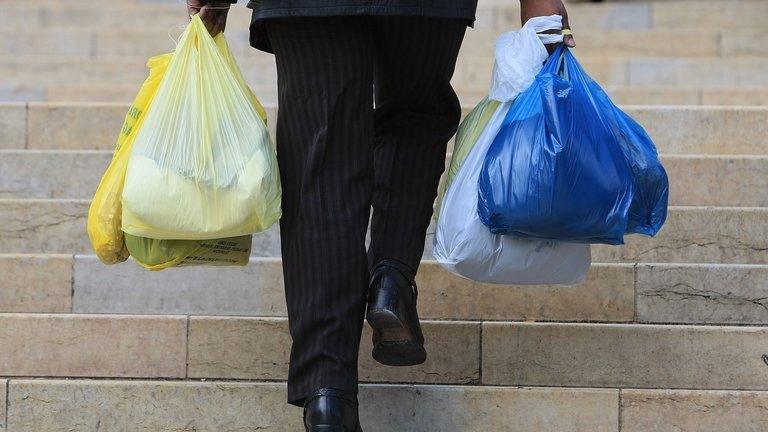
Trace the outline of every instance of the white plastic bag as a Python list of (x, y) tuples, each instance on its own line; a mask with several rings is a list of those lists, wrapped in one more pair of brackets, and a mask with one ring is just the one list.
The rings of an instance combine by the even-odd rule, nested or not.
[[(591, 262), (590, 245), (524, 239), (511, 236), (494, 235), (480, 220), (477, 213), (477, 180), (487, 151), (496, 136), (515, 97), (531, 84), (547, 55), (546, 49), (536, 33), (551, 29), (558, 17), (543, 17), (530, 20), (519, 33), (502, 35), (497, 43), (497, 60), (490, 97), (501, 102), (475, 143), (460, 143), (473, 146), (442, 196), (434, 243), (434, 255), (437, 261), (451, 272), (481, 282), (524, 285), (539, 284), (577, 284), (585, 279)], [(543, 35), (545, 43), (553, 43), (552, 35)], [(463, 124), (459, 127), (481, 127), (476, 124)], [(475, 134), (459, 132), (463, 137)]]

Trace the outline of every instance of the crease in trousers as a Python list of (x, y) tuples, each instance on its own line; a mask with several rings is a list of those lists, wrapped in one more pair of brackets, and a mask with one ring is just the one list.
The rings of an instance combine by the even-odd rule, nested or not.
[[(371, 265), (384, 258), (401, 261), (416, 271), (421, 259), (439, 179), (444, 170), (447, 141), (455, 134), (461, 114), (459, 101), (450, 83), (467, 24), (465, 20), (421, 17), (349, 16), (341, 17), (302, 17), (266, 20), (265, 26), (276, 57), (278, 76), (278, 115), (276, 141), (283, 191), (283, 215), (280, 226), (286, 298), (292, 343), (288, 381), (288, 403), (300, 406), (315, 390), (325, 387), (357, 392), (358, 378), (357, 361)], [(366, 251), (366, 234), (370, 219), (370, 245)]]

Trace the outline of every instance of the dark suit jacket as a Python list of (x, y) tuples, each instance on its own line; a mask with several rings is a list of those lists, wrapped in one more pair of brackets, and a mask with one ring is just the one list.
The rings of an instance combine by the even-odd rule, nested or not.
[[(248, 7), (254, 10), (251, 28), (251, 44), (256, 48), (271, 52), (268, 38), (261, 23), (264, 19), (294, 17), (360, 15), (412, 16), (418, 16), (440, 18), (449, 18), (465, 20), (469, 26), (474, 22), (477, 5), (477, 0), (249, 0)], [(235, 4), (238, 0), (222, 0)]]
[(259, 18), (298, 16), (327, 16), (350, 15), (402, 15), (468, 19), (473, 21), (478, 0), (251, 0), (248, 4)]

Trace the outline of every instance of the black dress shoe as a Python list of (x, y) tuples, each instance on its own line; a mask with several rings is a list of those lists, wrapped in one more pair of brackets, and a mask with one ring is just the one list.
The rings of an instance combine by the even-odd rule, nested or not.
[(366, 318), (373, 329), (373, 358), (380, 363), (393, 366), (409, 366), (423, 363), (426, 359), (426, 352), (424, 348), (424, 339), (420, 325), (416, 306), (417, 298), (417, 289), (414, 279), (415, 275), (411, 269), (400, 262), (389, 260), (383, 260), (373, 269), (369, 291)]
[(304, 423), (306, 432), (362, 432), (359, 422), (357, 395), (351, 392), (327, 388), (322, 388), (304, 401)]

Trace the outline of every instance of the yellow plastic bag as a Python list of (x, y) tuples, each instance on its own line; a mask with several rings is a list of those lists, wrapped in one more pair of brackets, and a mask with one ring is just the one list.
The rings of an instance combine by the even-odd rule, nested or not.
[(170, 61), (171, 54), (164, 54), (152, 58), (146, 63), (150, 74), (143, 84), (127, 114), (116, 144), (113, 158), (101, 180), (89, 209), (87, 223), (87, 230), (92, 247), (100, 260), (106, 264), (113, 264), (124, 261), (128, 258), (129, 253), (125, 246), (121, 224), (122, 207), (121, 200), (126, 170), (130, 153), (136, 134), (144, 119), (144, 115), (149, 107), (153, 99)]
[(236, 237), (263, 231), (279, 220), (281, 191), (276, 156), (263, 118), (263, 109), (246, 85), (223, 37), (212, 38), (199, 17), (195, 16), (181, 37), (165, 76), (138, 132), (130, 155), (123, 194), (122, 230), (127, 234), (155, 239), (200, 240)]
[[(143, 84), (126, 117), (117, 141), (113, 158), (100, 183), (89, 210), (88, 223), (88, 233), (93, 247), (100, 259), (107, 265), (125, 261), (131, 254), (140, 265), (151, 270), (159, 270), (176, 266), (205, 265), (246, 265), (249, 259), (252, 239), (251, 235), (211, 240), (160, 240), (124, 234), (121, 229), (122, 202), (121, 197), (128, 163), (133, 144), (148, 109), (153, 101), (173, 54), (169, 53), (151, 58), (148, 62), (149, 76)], [(219, 35), (214, 40), (218, 48), (230, 65), (236, 65), (223, 36)], [(266, 112), (253, 93), (248, 90), (246, 93), (261, 119), (266, 123)], [(249, 88), (239, 72), (234, 75), (243, 89)]]
[(147, 269), (155, 271), (165, 269), (170, 267), (204, 265), (211, 266), (244, 266), (249, 262), (252, 240), (251, 235), (215, 240), (157, 240), (125, 234), (125, 244), (136, 262)]

